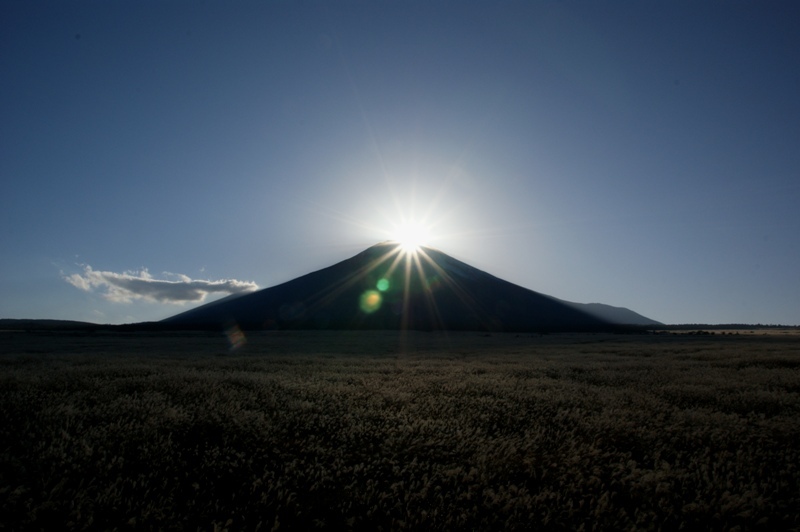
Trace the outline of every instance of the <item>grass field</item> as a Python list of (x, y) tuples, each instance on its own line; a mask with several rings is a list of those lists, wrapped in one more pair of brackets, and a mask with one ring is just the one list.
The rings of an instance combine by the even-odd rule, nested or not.
[(198, 333), (149, 335), (132, 333), (59, 334), (0, 332), (0, 528), (7, 530), (41, 529), (60, 522), (68, 529), (265, 530), (323, 528), (374, 530), (420, 529), (431, 530), (628, 530), (633, 529), (798, 530), (800, 523), (800, 336), (787, 334), (695, 335), (522, 335), (500, 334), (278, 332), (249, 335), (244, 346), (232, 352), (225, 337)]

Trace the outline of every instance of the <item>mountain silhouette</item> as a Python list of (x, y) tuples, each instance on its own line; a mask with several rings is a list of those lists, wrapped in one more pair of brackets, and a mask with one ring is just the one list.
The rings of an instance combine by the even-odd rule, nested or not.
[(373, 246), (347, 260), (276, 286), (247, 294), (232, 295), (163, 320), (160, 325), (178, 328), (214, 328), (235, 324), (244, 329), (322, 329), (461, 330), (529, 332), (540, 331), (599, 331), (617, 329), (623, 326), (645, 326), (659, 324), (627, 309), (599, 304), (586, 305), (564, 301), (521, 287), (493, 276), (432, 248), (423, 247), (414, 253), (408, 253), (395, 243), (385, 242)]

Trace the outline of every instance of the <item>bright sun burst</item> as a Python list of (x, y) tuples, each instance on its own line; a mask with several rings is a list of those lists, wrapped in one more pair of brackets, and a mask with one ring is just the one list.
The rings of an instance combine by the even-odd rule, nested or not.
[(397, 226), (393, 233), (392, 240), (397, 242), (405, 253), (413, 253), (419, 250), (420, 247), (428, 245), (430, 238), (430, 230), (425, 226), (417, 222), (407, 221)]

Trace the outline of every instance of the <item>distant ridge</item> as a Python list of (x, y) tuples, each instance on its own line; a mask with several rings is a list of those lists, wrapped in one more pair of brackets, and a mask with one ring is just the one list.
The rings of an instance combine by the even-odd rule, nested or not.
[(433, 248), (421, 248), (416, 254), (409, 254), (393, 243), (385, 242), (371, 247), (349, 259), (273, 287), (246, 294), (233, 295), (168, 318), (159, 323), (165, 328), (196, 329), (217, 328), (235, 324), (244, 329), (347, 329), (512, 331), (598, 331), (619, 330), (629, 326), (644, 327), (661, 324), (627, 309), (596, 303), (588, 305), (563, 301), (516, 285), (486, 273)]
[(69, 320), (43, 319), (12, 319), (4, 318), (0, 320), (0, 331), (5, 330), (65, 330), (88, 329), (96, 328), (99, 326), (93, 323)]

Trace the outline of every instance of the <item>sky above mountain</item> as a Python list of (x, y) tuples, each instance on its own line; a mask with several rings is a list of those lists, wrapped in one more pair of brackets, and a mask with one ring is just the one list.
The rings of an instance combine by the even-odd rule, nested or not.
[(793, 2), (592, 2), (346, 2), (33, 2), (0, 3), (0, 214), (0, 318), (56, 318), (111, 323), (158, 320), (221, 296), (272, 286), (340, 261), (392, 236), (402, 223), (417, 223), (429, 232), (429, 245), (503, 279), (561, 299), (624, 306), (664, 323), (800, 323), (800, 60), (800, 4)]

